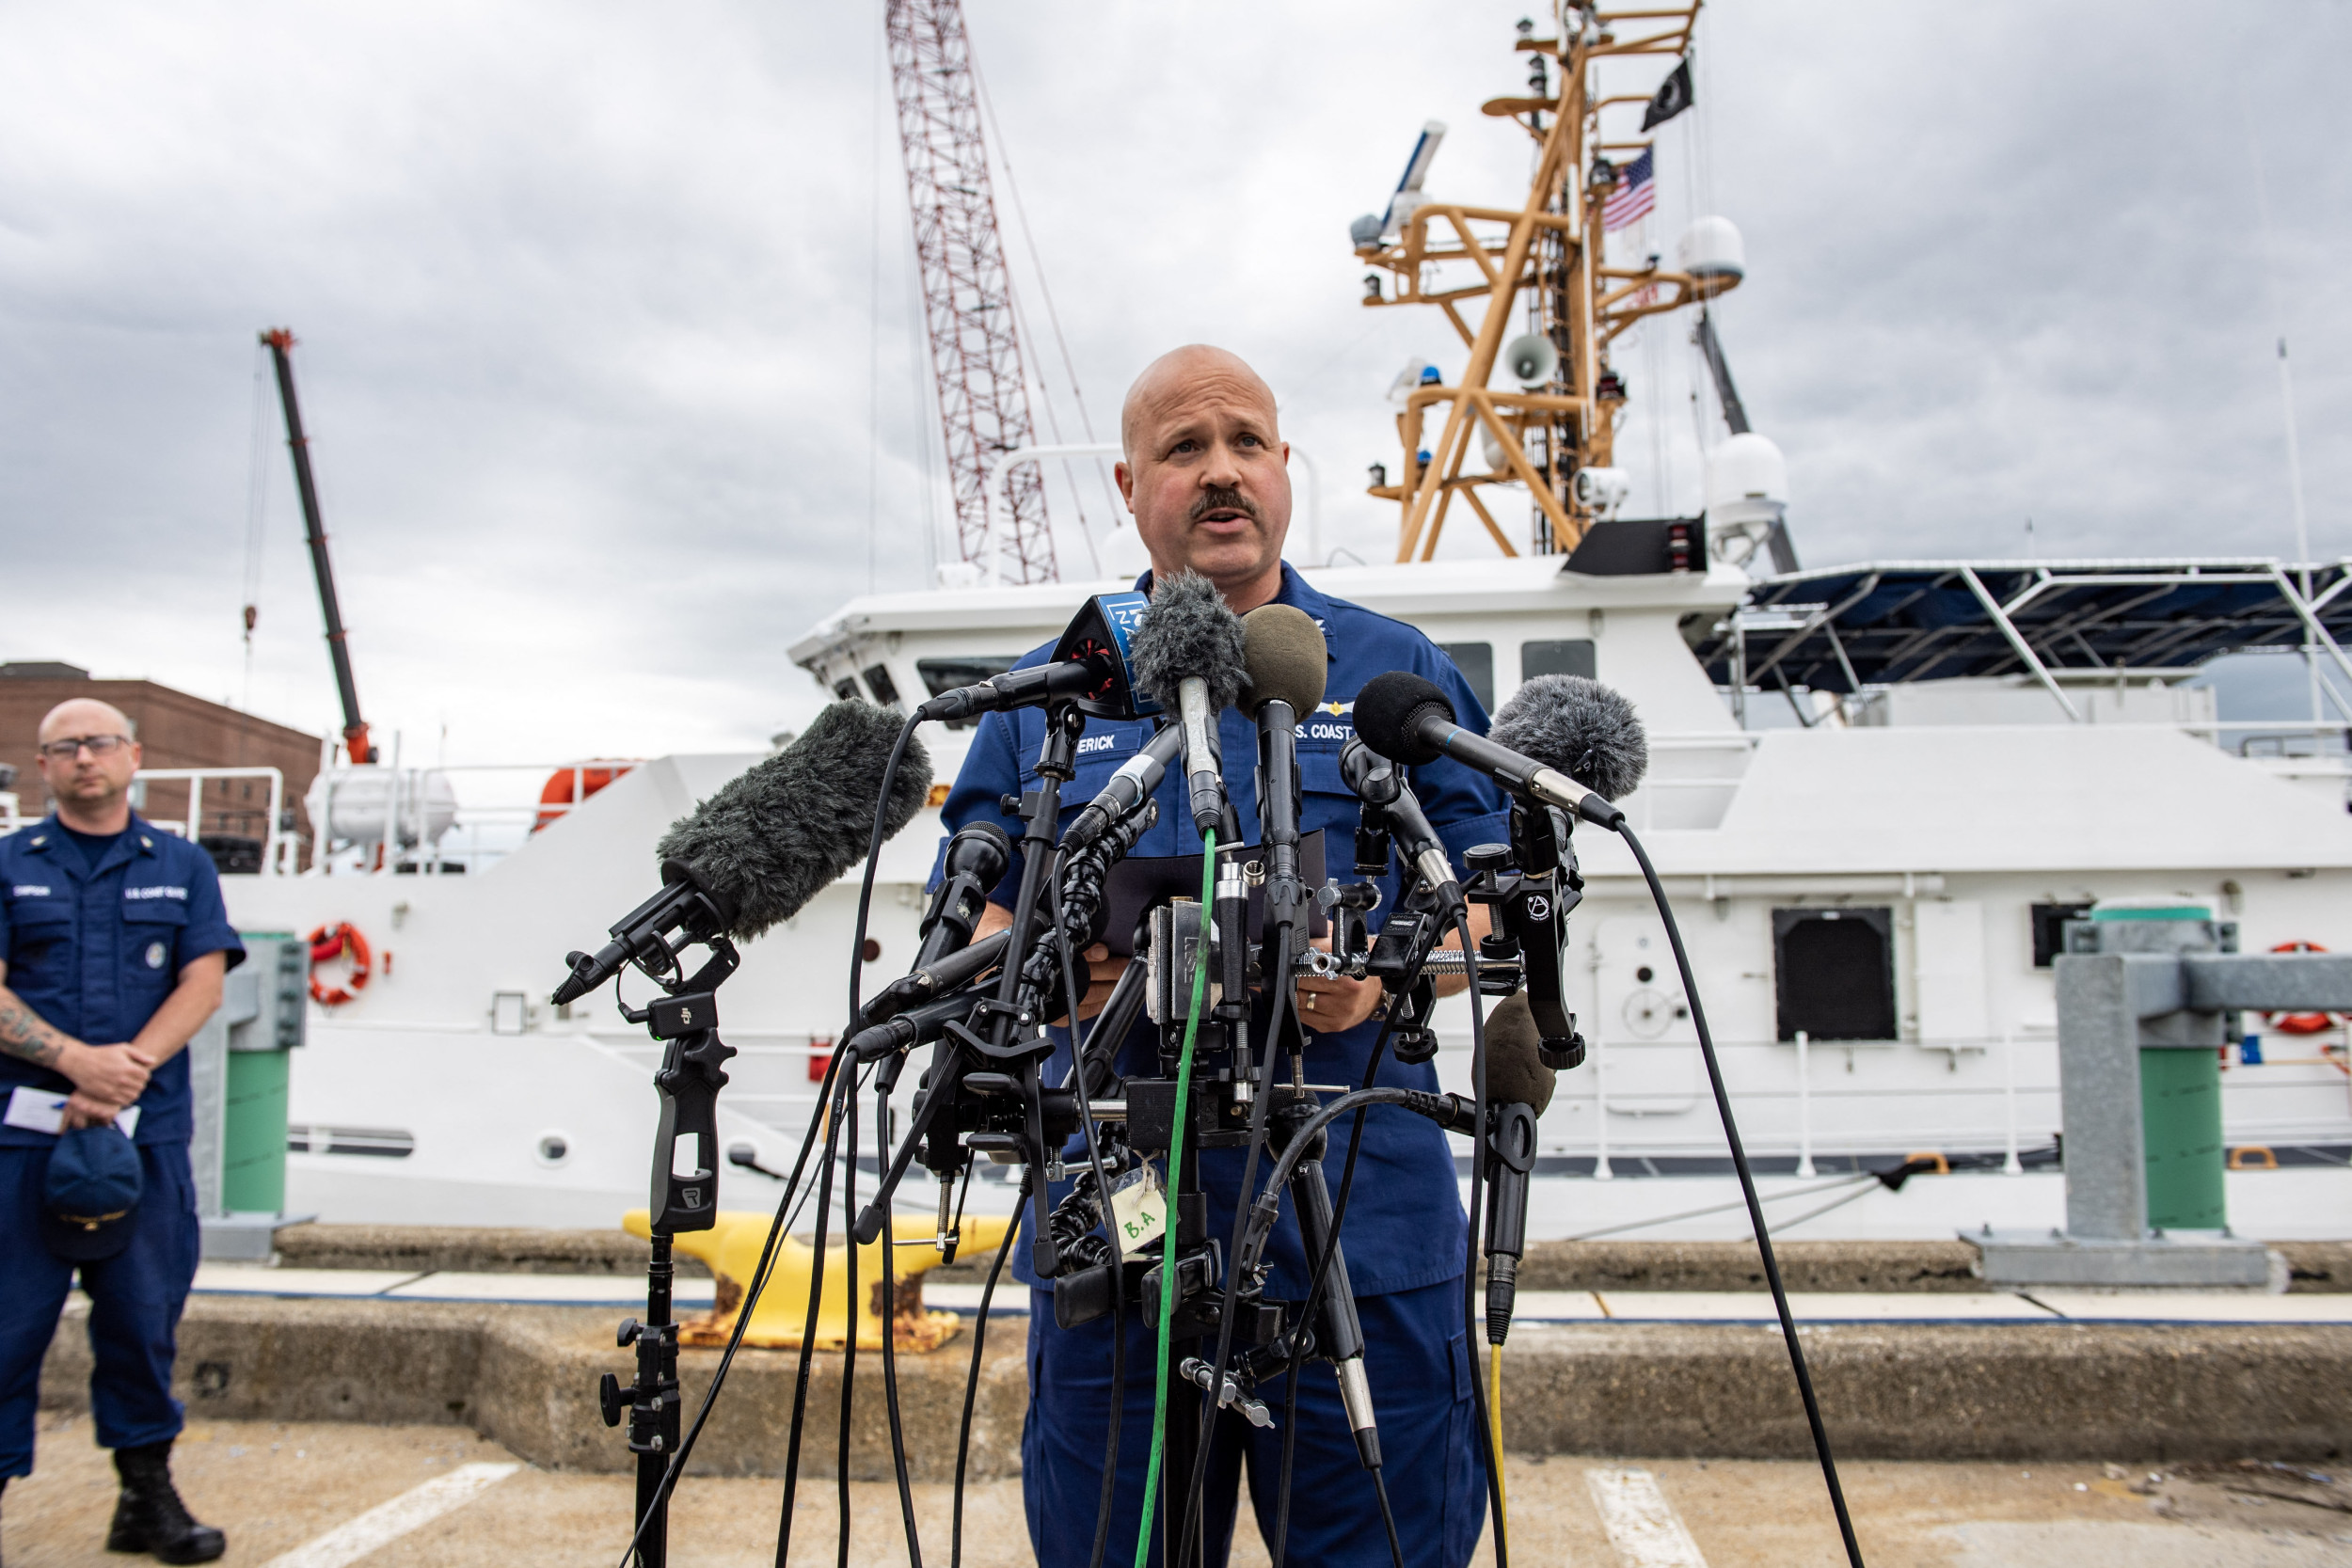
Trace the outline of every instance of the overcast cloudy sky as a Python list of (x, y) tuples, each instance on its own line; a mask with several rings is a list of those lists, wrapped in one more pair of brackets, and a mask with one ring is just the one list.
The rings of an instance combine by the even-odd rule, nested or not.
[[(257, 329), (289, 324), (368, 717), (457, 762), (752, 745), (818, 699), (784, 648), (852, 593), (927, 582), (943, 516), (879, 0), (836, 4), (0, 5), (0, 657), (55, 657), (233, 700), (314, 731), (337, 719), (274, 401), (255, 410)], [(2290, 339), (2314, 553), (2352, 552), (2352, 324), (2341, 262), (2352, 249), (2352, 107), (2337, 78), (2352, 49), (2347, 0), (1915, 7), (1842, 0), (1722, 0), (1704, 16), (1698, 113), (1661, 135), (1661, 249), (1695, 208), (1726, 214), (1744, 230), (1751, 274), (1719, 317), (1751, 416), (1787, 450), (1805, 558), (1991, 554), (2040, 553), (2292, 553), (2276, 338)], [(1110, 435), (1122, 386), (1152, 353), (1195, 338), (1226, 342), (1257, 361), (1282, 398), (1287, 432), (1317, 462), (1327, 541), (1377, 560), (1392, 548), (1394, 513), (1359, 494), (1365, 464), (1396, 459), (1384, 388), (1407, 356), (1462, 357), (1438, 317), (1362, 309), (1347, 221), (1380, 204), (1424, 119), (1453, 126), (1429, 187), (1468, 200), (1517, 200), (1528, 144), (1476, 105), (1523, 80), (1508, 4), (970, 0), (974, 43), (1094, 430)], [(1685, 324), (1675, 323), (1619, 358), (1646, 410), (1622, 438), (1640, 509), (1695, 506), (1700, 483)], [(1017, 230), (1017, 277), (1065, 439), (1081, 421)], [(261, 621), (249, 663), (237, 624), (257, 507)], [(1055, 481), (1062, 557), (1083, 560), (1076, 503)], [(1098, 530), (1108, 518), (1099, 478), (1076, 497)], [(1648, 89), (1656, 63), (1612, 87)]]

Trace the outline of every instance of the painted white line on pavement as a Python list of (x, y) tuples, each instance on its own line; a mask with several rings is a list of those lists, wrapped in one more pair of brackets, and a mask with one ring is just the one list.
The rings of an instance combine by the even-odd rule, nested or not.
[(1686, 1527), (1664, 1497), (1652, 1472), (1636, 1468), (1594, 1468), (1585, 1472), (1587, 1484), (1623, 1568), (1706, 1568), (1705, 1560)]
[(468, 1463), (446, 1475), (437, 1477), (318, 1537), (272, 1560), (265, 1568), (344, 1568), (397, 1539), (464, 1505), (479, 1493), (520, 1469), (519, 1464)]

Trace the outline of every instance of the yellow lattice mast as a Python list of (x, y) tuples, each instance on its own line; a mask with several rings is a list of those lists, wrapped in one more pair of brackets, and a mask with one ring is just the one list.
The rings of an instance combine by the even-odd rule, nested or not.
[[(1624, 387), (1609, 368), (1610, 344), (1639, 319), (1701, 302), (1738, 284), (1737, 258), (1701, 258), (1688, 270), (1605, 265), (1603, 210), (1613, 188), (1606, 164), (1648, 143), (1601, 141), (1600, 112), (1615, 104), (1651, 102), (1651, 93), (1599, 96), (1598, 62), (1615, 57), (1686, 55), (1702, 0), (1682, 6), (1611, 11), (1563, 7), (1557, 38), (1537, 40), (1524, 22), (1517, 50), (1535, 56), (1529, 94), (1490, 99), (1483, 113), (1518, 121), (1540, 148), (1526, 198), (1516, 211), (1419, 198), (1420, 152), (1385, 220), (1359, 221), (1358, 255), (1379, 271), (1367, 276), (1364, 306), (1437, 305), (1470, 349), (1459, 384), (1430, 383), (1408, 389), (1398, 423), (1404, 455), (1400, 483), (1374, 484), (1369, 493), (1403, 504), (1397, 561), (1433, 558), (1452, 501), (1458, 493), (1504, 555), (1519, 554), (1478, 492), (1485, 486), (1518, 482), (1534, 499), (1533, 553), (1571, 550), (1610, 498), (1575, 482), (1580, 472), (1610, 470)], [(1460, 307), (1484, 299), (1485, 314), (1473, 329)], [(1425, 428), (1441, 409), (1444, 421), (1435, 444), (1424, 447)], [(1499, 365), (1518, 386), (1489, 386)], [(1534, 296), (1529, 312), (1518, 298), (1523, 289)]]

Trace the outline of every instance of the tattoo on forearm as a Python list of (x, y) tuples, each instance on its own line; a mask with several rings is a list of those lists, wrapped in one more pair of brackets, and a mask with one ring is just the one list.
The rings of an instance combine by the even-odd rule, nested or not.
[(62, 1053), (62, 1043), (56, 1031), (29, 1008), (11, 998), (0, 1001), (0, 1052), (47, 1067), (55, 1067)]

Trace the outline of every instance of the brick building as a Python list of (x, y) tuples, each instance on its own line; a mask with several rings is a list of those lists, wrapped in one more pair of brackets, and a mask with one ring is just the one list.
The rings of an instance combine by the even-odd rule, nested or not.
[[(130, 717), (148, 768), (275, 767), (284, 776), (284, 800), (294, 831), (308, 832), (301, 801), (319, 769), (322, 738), (151, 682), (95, 679), (77, 666), (56, 662), (0, 663), (0, 764), (16, 768), (14, 788), (25, 816), (42, 815), (48, 807), (35, 752), (38, 725), (52, 707), (72, 697), (94, 698), (113, 705)], [(265, 835), (267, 780), (205, 780), (200, 836), (257, 840)], [(147, 783), (140, 814), (157, 822), (183, 822), (187, 814), (187, 785), (174, 781)], [(215, 858), (232, 868), (217, 846)]]

